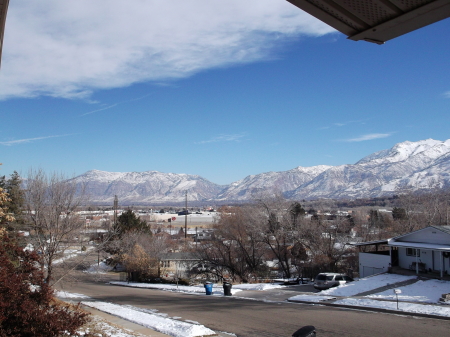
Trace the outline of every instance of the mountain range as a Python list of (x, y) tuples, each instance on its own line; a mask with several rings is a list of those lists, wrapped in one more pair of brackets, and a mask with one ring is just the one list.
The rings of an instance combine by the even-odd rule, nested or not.
[(263, 173), (249, 176), (228, 185), (217, 185), (197, 175), (163, 173), (155, 171), (118, 173), (92, 170), (74, 178), (78, 183), (85, 183), (92, 203), (111, 204), (116, 194), (122, 204), (164, 204), (184, 202), (186, 190), (189, 201), (206, 202), (242, 202), (249, 201), (263, 194), (282, 193), (289, 199), (297, 200), (306, 199), (331, 198), (337, 199), (344, 198), (367, 198), (393, 195), (404, 189), (424, 189), (436, 186), (443, 188), (450, 186), (450, 140), (443, 141), (428, 139), (415, 142), (406, 141), (395, 145), (390, 149), (376, 152), (365, 157), (354, 164), (335, 166), (322, 165), (310, 167), (298, 167), (287, 171)]

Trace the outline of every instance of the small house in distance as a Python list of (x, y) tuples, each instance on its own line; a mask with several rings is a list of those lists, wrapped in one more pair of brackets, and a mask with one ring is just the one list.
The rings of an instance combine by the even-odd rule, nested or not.
[(443, 277), (450, 274), (450, 226), (431, 226), (389, 239), (356, 244), (356, 246), (375, 246), (375, 250), (368, 252), (359, 252), (359, 269), (360, 277), (364, 277), (383, 272), (388, 272), (401, 273), (408, 270), (414, 274), (426, 274), (430, 277), (445, 278)]

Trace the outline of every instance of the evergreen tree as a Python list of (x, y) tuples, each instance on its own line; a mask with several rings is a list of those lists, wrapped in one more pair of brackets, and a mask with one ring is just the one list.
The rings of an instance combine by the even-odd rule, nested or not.
[(396, 220), (403, 220), (407, 219), (407, 217), (406, 210), (404, 208), (400, 208), (394, 207), (392, 213), (393, 219)]
[(145, 221), (141, 219), (130, 209), (120, 215), (117, 219), (118, 220), (116, 226), (115, 226), (113, 235), (120, 237), (125, 233), (132, 231), (137, 231), (142, 232), (147, 234), (151, 234), (150, 228)]
[(5, 188), (9, 196), (9, 200), (6, 204), (9, 213), (13, 215), (15, 219), (15, 223), (16, 227), (25, 224), (22, 216), (24, 205), (24, 192), (22, 188), (22, 180), (19, 175), (15, 170), (14, 172), (6, 182), (5, 184)]
[(292, 219), (291, 219), (294, 226), (296, 226), (298, 218), (305, 215), (305, 211), (299, 202), (294, 202), (291, 206), (289, 211)]

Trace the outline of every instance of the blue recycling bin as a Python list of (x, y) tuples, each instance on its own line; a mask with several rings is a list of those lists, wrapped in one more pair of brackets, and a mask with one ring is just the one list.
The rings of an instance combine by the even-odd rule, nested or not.
[(212, 292), (213, 287), (213, 283), (209, 282), (206, 282), (204, 285), (206, 291), (206, 295), (211, 295), (213, 291)]

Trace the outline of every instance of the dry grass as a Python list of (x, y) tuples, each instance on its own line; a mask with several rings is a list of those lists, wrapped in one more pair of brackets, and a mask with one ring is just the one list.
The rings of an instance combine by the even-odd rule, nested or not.
[(90, 315), (90, 321), (78, 330), (78, 335), (86, 337), (145, 337), (144, 335), (125, 329), (107, 321), (95, 315)]

